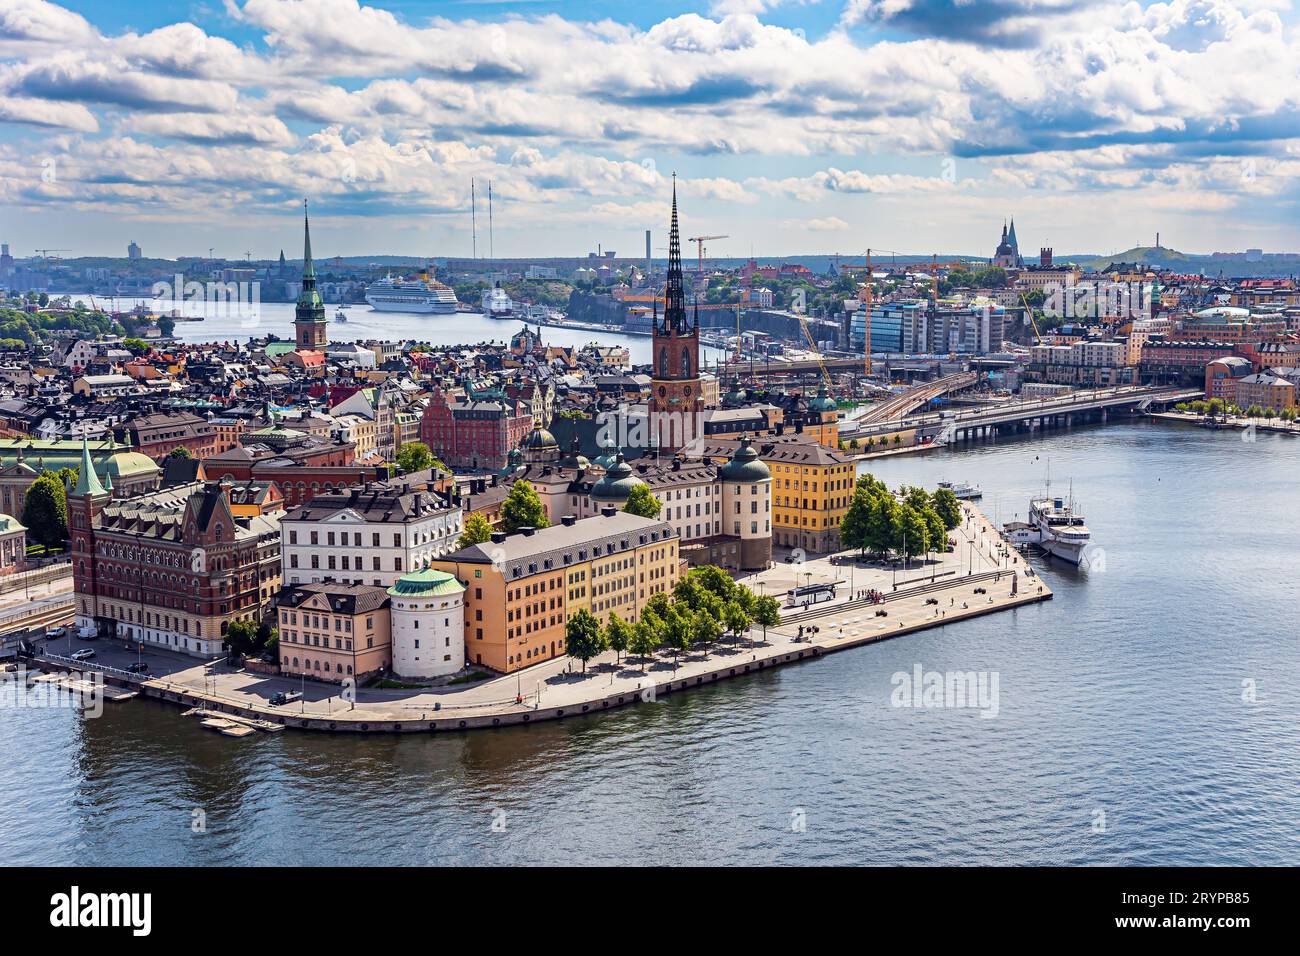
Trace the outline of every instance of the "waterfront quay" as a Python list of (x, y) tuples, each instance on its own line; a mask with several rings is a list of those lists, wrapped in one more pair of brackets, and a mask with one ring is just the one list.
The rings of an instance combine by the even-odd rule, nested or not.
[[(305, 731), (380, 733), (471, 730), (561, 719), (658, 701), (672, 694), (991, 613), (1052, 598), (1052, 592), (977, 509), (964, 504), (967, 520), (952, 533), (958, 545), (953, 552), (898, 567), (862, 562), (850, 552), (804, 560), (785, 553), (768, 569), (739, 579), (756, 591), (783, 598), (783, 622), (765, 633), (755, 626), (744, 638), (723, 640), (705, 650), (693, 649), (676, 660), (663, 651), (645, 660), (606, 652), (588, 662), (585, 674), (579, 661), (560, 658), (511, 675), (496, 676), (468, 684), (400, 689), (365, 687), (351, 693), (335, 685), (256, 673), (218, 661), (195, 663), (194, 658), (159, 649), (128, 648), (115, 640), (86, 641), (70, 636), (50, 641), (35, 663), (47, 669), (102, 669), (108, 683), (129, 685), (144, 695), (212, 716), (219, 714)], [(836, 600), (805, 606), (784, 602), (788, 589), (808, 584), (836, 583)], [(274, 694), (301, 689), (304, 699), (282, 707), (269, 703)], [(126, 672), (129, 664), (147, 662), (152, 674), (143, 679)], [(91, 662), (72, 662), (70, 655), (83, 647), (96, 650)], [(868, 591), (881, 592), (882, 602), (859, 596)]]

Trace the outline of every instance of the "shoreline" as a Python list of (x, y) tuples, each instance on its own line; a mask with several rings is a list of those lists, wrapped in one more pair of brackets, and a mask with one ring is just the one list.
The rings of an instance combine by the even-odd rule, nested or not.
[[(139, 681), (105, 673), (105, 684), (137, 690), (141, 695), (186, 709), (201, 709), (204, 716), (226, 716), (271, 723), (275, 728), (315, 733), (442, 733), (524, 725), (606, 712), (741, 677), (904, 636), (961, 621), (1053, 599), (1053, 592), (1035, 575), (1026, 575), (1022, 567), (999, 571), (986, 571), (916, 588), (888, 597), (883, 607), (852, 600), (797, 612), (770, 633), (781, 640), (749, 645), (733, 642), (714, 647), (706, 658), (693, 660), (690, 654), (679, 666), (658, 657), (644, 673), (635, 673), (636, 685), (600, 693), (609, 670), (603, 665), (580, 678), (565, 677), (560, 687), (549, 687), (543, 696), (558, 696), (576, 690), (583, 692), (572, 699), (544, 705), (525, 694), (522, 704), (514, 701), (463, 705), (460, 712), (448, 714), (442, 706), (415, 707), (421, 714), (407, 717), (377, 710), (386, 702), (369, 700), (359, 705), (371, 712), (292, 713), (280, 708), (240, 701), (158, 677)], [(951, 596), (954, 603), (933, 615), (898, 622), (895, 628), (879, 622), (873, 632), (864, 625), (844, 634), (845, 627), (797, 642), (786, 632), (844, 613), (870, 613), (893, 605), (939, 596)], [(957, 607), (956, 596), (979, 582), (1006, 587), (1013, 575), (1028, 583), (1016, 595), (1006, 594), (972, 607)], [(32, 662), (47, 670), (72, 669), (64, 658), (36, 656)], [(496, 676), (495, 680), (522, 684), (522, 674)]]

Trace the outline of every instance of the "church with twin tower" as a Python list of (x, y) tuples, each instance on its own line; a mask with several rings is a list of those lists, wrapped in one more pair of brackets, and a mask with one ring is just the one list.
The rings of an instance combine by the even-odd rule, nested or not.
[(698, 302), (692, 320), (687, 321), (675, 182), (674, 175), (665, 304), (662, 322), (655, 316), (653, 325), (651, 414), (652, 430), (661, 451), (676, 451), (702, 433), (703, 403), (699, 344), (700, 334)]

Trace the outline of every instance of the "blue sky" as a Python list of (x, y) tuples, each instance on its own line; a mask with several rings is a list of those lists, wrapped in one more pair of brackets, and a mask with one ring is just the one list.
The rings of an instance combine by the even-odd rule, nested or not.
[[(1014, 215), (1022, 249), (1112, 252), (1154, 239), (1187, 251), (1300, 249), (1295, 180), (1300, 170), (1300, 53), (1291, 5), (1267, 0), (1175, 0), (1165, 3), (1058, 0), (712, 0), (699, 3), (359, 2), (355, 0), (207, 0), (197, 3), (7, 0), (0, 8), (0, 236), (21, 256), (38, 247), (70, 247), (75, 254), (121, 254), (132, 238), (156, 255), (294, 253), (301, 196), (310, 197), (320, 253), (463, 255), (470, 253), (469, 182), (493, 183), (494, 247), (498, 255), (581, 254), (597, 246), (639, 253), (646, 227), (662, 245), (672, 172), (677, 172), (685, 230), (727, 236), (709, 245), (717, 255), (861, 254), (865, 249), (991, 254), (1004, 219)], [(480, 254), (487, 251), (486, 211), (480, 204)]]

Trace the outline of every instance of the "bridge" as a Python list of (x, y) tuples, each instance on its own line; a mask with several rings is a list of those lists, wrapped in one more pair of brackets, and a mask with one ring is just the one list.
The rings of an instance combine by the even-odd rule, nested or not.
[(985, 408), (954, 410), (855, 423), (856, 427), (841, 428), (841, 438), (864, 438), (915, 428), (918, 438), (933, 438), (936, 443), (946, 443), (991, 435), (1024, 432), (1087, 421), (1103, 420), (1111, 410), (1125, 409), (1144, 411), (1151, 406), (1163, 407), (1177, 402), (1203, 396), (1199, 388), (1155, 386), (1121, 386), (1075, 392), (1064, 396), (1008, 402)]
[(978, 379), (977, 373), (963, 372), (945, 376), (936, 380), (922, 383), (870, 408), (856, 420), (859, 426), (888, 422), (902, 418), (936, 398), (974, 385)]

